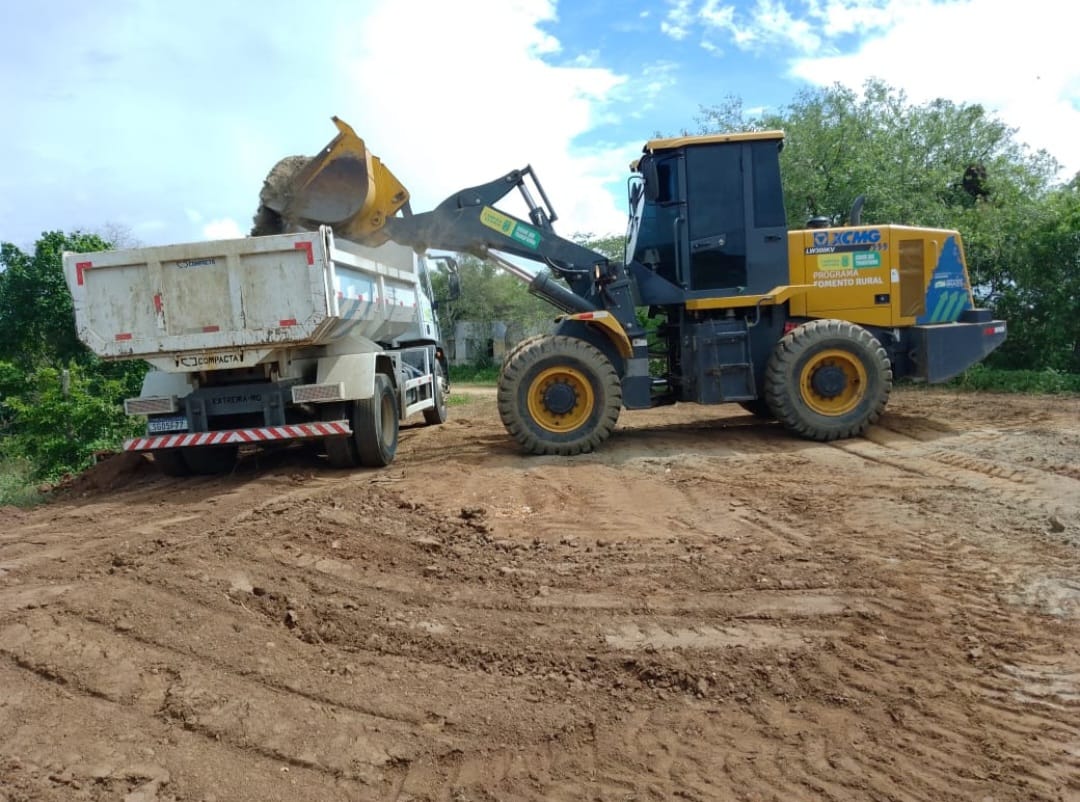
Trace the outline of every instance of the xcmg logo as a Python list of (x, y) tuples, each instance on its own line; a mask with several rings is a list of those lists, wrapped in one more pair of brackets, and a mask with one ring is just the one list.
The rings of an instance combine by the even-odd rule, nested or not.
[(881, 238), (881, 232), (877, 230), (863, 230), (857, 231), (848, 230), (834, 232), (822, 231), (814, 233), (814, 247), (821, 247), (849, 245), (877, 244)]

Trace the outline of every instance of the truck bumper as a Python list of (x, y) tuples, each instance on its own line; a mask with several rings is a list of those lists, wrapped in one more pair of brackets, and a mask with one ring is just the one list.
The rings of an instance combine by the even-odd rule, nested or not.
[(165, 434), (134, 438), (125, 442), (122, 448), (126, 451), (148, 451), (177, 448), (211, 446), (255, 444), (272, 441), (295, 440), (351, 435), (352, 431), (347, 420), (246, 429), (226, 430), (207, 432)]
[(985, 358), (1005, 341), (1007, 334), (1007, 324), (1001, 320), (987, 320), (980, 322), (964, 322), (918, 326), (911, 328), (911, 358), (914, 366), (913, 377), (932, 384), (947, 381)]

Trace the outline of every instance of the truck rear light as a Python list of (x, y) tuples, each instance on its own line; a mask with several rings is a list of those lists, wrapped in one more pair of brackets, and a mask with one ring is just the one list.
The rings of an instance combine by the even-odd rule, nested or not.
[(994, 326), (989, 326), (984, 329), (984, 335), (989, 336), (997, 334), (1002, 334), (1006, 332), (1006, 326), (1003, 324), (999, 324)]
[(180, 410), (176, 396), (163, 397), (159, 396), (149, 396), (125, 399), (124, 404), (124, 410), (127, 415), (150, 415), (174, 413)]
[(337, 401), (345, 400), (344, 382), (329, 384), (315, 384), (294, 386), (291, 391), (293, 403), (311, 403)]

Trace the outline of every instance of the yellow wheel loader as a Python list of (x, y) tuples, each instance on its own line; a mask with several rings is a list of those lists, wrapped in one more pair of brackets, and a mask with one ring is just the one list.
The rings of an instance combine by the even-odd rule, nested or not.
[[(530, 165), (455, 193), (428, 212), (412, 213), (405, 189), (347, 125), (336, 119), (339, 134), (316, 158), (301, 161), (284, 181), (267, 182), (257, 223), (278, 229), (327, 224), (344, 237), (466, 253), (495, 261), (562, 312), (550, 334), (522, 342), (505, 360), (498, 386), (498, 408), (506, 428), (525, 450), (538, 454), (572, 455), (593, 450), (610, 436), (622, 408), (637, 409), (678, 402), (737, 403), (754, 414), (776, 419), (797, 435), (821, 442), (860, 435), (883, 414), (895, 378), (910, 377), (928, 382), (944, 382), (985, 357), (1006, 339), (1006, 324), (974, 304), (960, 234), (955, 231), (895, 225), (859, 225), (858, 203), (847, 226), (837, 227), (816, 219), (804, 229), (788, 230), (778, 161), (784, 135), (779, 130), (649, 140), (631, 170), (625, 256), (621, 263), (555, 234), (556, 214)], [(529, 209), (527, 221), (497, 209), (498, 202), (518, 190)], [(507, 256), (533, 261), (544, 271), (526, 271)]]

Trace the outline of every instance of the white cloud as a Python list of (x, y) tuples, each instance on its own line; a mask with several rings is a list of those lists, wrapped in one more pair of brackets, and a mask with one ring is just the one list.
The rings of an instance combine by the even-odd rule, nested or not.
[(698, 13), (698, 18), (708, 32), (715, 33), (726, 33), (737, 46), (745, 50), (758, 50), (766, 46), (778, 46), (790, 48), (798, 52), (814, 52), (822, 46), (822, 36), (818, 25), (810, 20), (795, 17), (782, 0), (757, 0), (749, 15), (737, 15), (735, 6), (722, 4), (721, 0), (706, 0)]
[(1063, 22), (1059, 0), (1031, 0), (1022, 4), (1004, 0), (756, 0), (746, 8), (724, 0), (702, 0), (695, 6), (680, 0), (668, 11), (681, 39), (700, 29), (702, 49), (714, 54), (726, 41), (747, 52), (789, 59), (790, 75), (816, 85), (839, 83), (858, 89), (872, 76), (904, 91), (915, 104), (941, 97), (957, 103), (979, 103), (1018, 131), (1017, 139), (1036, 149), (1044, 149), (1065, 165), (1062, 175), (1066, 179), (1080, 170), (1080, 59), (1077, 55), (1075, 27)]
[(14, 5), (4, 24), (9, 39), (0, 54), (0, 90), (12, 111), (0, 135), (6, 165), (0, 173), (0, 239), (26, 240), (46, 229), (99, 219), (164, 221), (150, 244), (194, 240), (210, 232), (233, 234), (246, 228), (267, 170), (283, 156), (316, 153), (335, 133), (329, 117), (336, 114), (349, 122), (412, 191), (414, 209), (422, 211), (463, 187), (479, 184), (532, 162), (566, 223), (559, 230), (587, 229), (605, 233), (623, 230), (624, 214), (606, 185), (612, 180), (603, 163), (626, 165), (624, 151), (580, 147), (579, 138), (619, 119), (611, 99), (626, 77), (594, 64), (594, 53), (576, 60), (544, 26), (555, 19), (554, 0), (476, 0), (465, 5), (436, 0), (366, 0), (345, 11), (337, 0), (309, 0), (302, 13), (287, 0), (261, 0), (257, 14), (249, 4), (188, 0), (181, 6), (134, 0), (92, 7), (74, 0), (41, 0), (49, 10)]
[(799, 58), (792, 63), (793, 75), (822, 86), (837, 82), (857, 87), (871, 75), (905, 91), (913, 103), (941, 97), (960, 103), (980, 103), (1017, 131), (1017, 139), (1037, 149), (1045, 149), (1063, 164), (1066, 179), (1080, 170), (1080, 67), (1072, 26), (1046, 23), (1059, 15), (1061, 6), (1054, 0), (1030, 0), (1021, 6), (999, 0), (962, 0), (958, 2), (913, 4), (896, 0), (882, 11), (891, 24), (875, 36), (863, 39), (855, 51), (839, 55)]
[(203, 238), (207, 240), (228, 239), (234, 239), (243, 238), (246, 234), (237, 221), (231, 218), (223, 218), (209, 221), (202, 228), (202, 232)]
[(668, 0), (669, 4), (668, 12), (660, 27), (662, 32), (677, 41), (681, 41), (688, 36), (693, 23), (693, 16), (691, 10), (691, 0)]
[[(551, 50), (550, 39), (538, 25), (553, 18), (553, 4), (523, 0), (479, 0), (463, 6), (437, 0), (418, 0), (410, 3), (384, 2), (361, 23), (346, 28), (351, 47), (341, 50), (341, 67), (349, 82), (339, 113), (411, 191), (413, 210), (424, 211), (462, 188), (488, 182), (511, 170), (532, 163), (563, 222), (556, 227), (565, 235), (576, 229), (607, 233), (621, 231), (626, 221), (604, 184), (612, 178), (603, 164), (611, 152), (579, 147), (574, 140), (613, 117), (607, 102), (626, 79), (607, 69), (574, 63), (556, 67), (538, 56)], [(441, 54), (419, 58), (401, 53), (400, 42), (409, 42), (409, 54)], [(417, 27), (418, 15), (426, 24)], [(447, 51), (448, 36), (454, 45)], [(312, 150), (324, 143), (311, 143)]]

